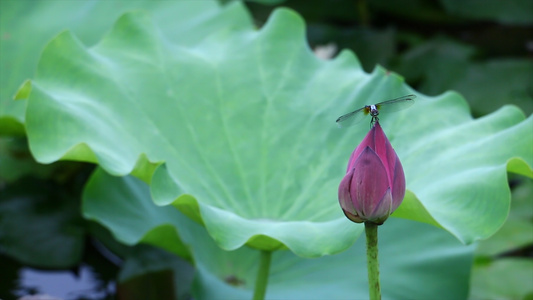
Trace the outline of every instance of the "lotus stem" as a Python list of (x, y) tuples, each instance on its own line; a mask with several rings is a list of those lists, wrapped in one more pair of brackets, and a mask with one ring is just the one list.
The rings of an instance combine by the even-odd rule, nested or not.
[(268, 283), (269, 270), (270, 266), (272, 251), (261, 250), (260, 255), (259, 269), (258, 270), (254, 291), (253, 300), (262, 300), (265, 298), (266, 290)]
[(368, 270), (369, 292), (370, 300), (381, 300), (381, 294), (379, 276), (378, 246), (378, 238), (377, 233), (378, 225), (372, 222), (367, 221), (363, 224), (365, 224), (366, 241), (367, 249), (367, 266)]

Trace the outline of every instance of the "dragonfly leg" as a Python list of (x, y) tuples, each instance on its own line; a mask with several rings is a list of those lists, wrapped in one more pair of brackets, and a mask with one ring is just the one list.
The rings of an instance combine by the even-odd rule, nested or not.
[(370, 128), (372, 128), (375, 124), (375, 123), (379, 121), (379, 119), (377, 115), (376, 116), (372, 116), (370, 124)]

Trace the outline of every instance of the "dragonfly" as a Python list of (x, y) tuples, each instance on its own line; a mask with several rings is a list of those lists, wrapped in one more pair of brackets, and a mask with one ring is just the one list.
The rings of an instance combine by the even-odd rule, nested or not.
[(361, 121), (365, 116), (370, 115), (371, 119), (370, 126), (372, 126), (375, 122), (379, 121), (378, 115), (384, 112), (386, 113), (398, 111), (409, 107), (414, 104), (414, 100), (416, 96), (411, 94), (397, 98), (377, 103), (377, 104), (368, 105), (346, 114), (339, 117), (335, 122), (341, 127), (345, 127), (353, 125)]

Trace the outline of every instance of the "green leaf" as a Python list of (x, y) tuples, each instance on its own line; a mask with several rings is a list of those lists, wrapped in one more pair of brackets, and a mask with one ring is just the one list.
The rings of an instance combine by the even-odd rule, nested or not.
[[(378, 68), (371, 74), (364, 73), (352, 53), (345, 51), (332, 61), (323, 61), (315, 57), (305, 43), (305, 28), (302, 20), (292, 11), (282, 9), (276, 11), (260, 32), (250, 27), (237, 30), (222, 29), (193, 47), (174, 45), (160, 33), (145, 13), (130, 13), (120, 18), (111, 32), (95, 47), (88, 49), (69, 33), (60, 34), (44, 50), (27, 108), (27, 130), (32, 152), (40, 162), (50, 162), (66, 158), (98, 162), (109, 173), (119, 175), (140, 171), (134, 168), (144, 154), (153, 164), (165, 162), (165, 167), (160, 166), (152, 179), (152, 194), (159, 205), (172, 204), (203, 224), (218, 244), (225, 249), (236, 249), (245, 244), (255, 248), (271, 250), (287, 247), (299, 255), (313, 257), (344, 251), (353, 243), (362, 229), (346, 220), (337, 202), (337, 189), (350, 154), (365, 134), (368, 124), (344, 129), (336, 128), (334, 120), (340, 115), (366, 104), (412, 93), (400, 77)], [(521, 170), (532, 178), (533, 152), (532, 116), (524, 121), (524, 114), (514, 107), (507, 106), (484, 118), (473, 120), (463, 99), (454, 92), (431, 98), (419, 94), (415, 108), (380, 117), (381, 123), (404, 165), (408, 189), (420, 200), (417, 210), (402, 217), (419, 220), (423, 214), (467, 244), (491, 236), (503, 223), (509, 210), (509, 191), (506, 179), (507, 162), (514, 159)]]
[(490, 300), (501, 299), (530, 299), (533, 295), (533, 288), (530, 281), (533, 277), (533, 259), (529, 258), (504, 258), (485, 264), (476, 264), (472, 271), (472, 278), (471, 282), (472, 288), (470, 294), (470, 299), (486, 299)]
[(449, 39), (438, 37), (416, 46), (403, 54), (395, 70), (404, 75), (408, 81), (418, 81), (421, 92), (433, 95), (441, 93), (447, 89), (452, 89), (461, 93), (469, 102), (475, 115), (485, 115), (499, 108), (503, 103), (517, 105), (527, 114), (531, 114), (533, 110), (533, 98), (530, 92), (533, 88), (533, 82), (530, 75), (533, 71), (533, 61), (526, 59), (494, 59), (483, 62), (477, 62), (472, 58), (475, 51), (471, 46), (465, 45)]
[(437, 2), (433, 1), (419, 0), (405, 0), (399, 1), (377, 0), (368, 0), (369, 7), (371, 7), (373, 11), (380, 11), (398, 18), (403, 18), (410, 21), (415, 20), (430, 23), (444, 24), (449, 23), (458, 23), (459, 20), (445, 13)]
[(36, 2), (28, 1), (0, 1), (0, 54), (1, 75), (0, 80), (0, 134), (12, 135), (24, 133), (24, 122), (25, 102), (13, 101), (13, 97), (23, 81), (33, 77), (41, 51), (45, 47), (46, 43), (61, 31), (68, 29), (73, 31), (84, 43), (91, 45), (101, 38), (118, 16), (129, 10), (144, 9), (150, 12), (158, 22), (162, 31), (172, 37), (178, 37), (181, 44), (195, 44), (206, 34), (216, 29), (248, 26), (251, 22), (247, 14), (239, 7), (243, 4), (235, 3), (222, 9), (216, 1), (130, 1), (126, 0), (85, 2), (53, 0)]
[(434, 219), (424, 206), (422, 202), (410, 191), (406, 191), (406, 194), (403, 201), (401, 205), (391, 216), (409, 219), (430, 224), (435, 226), (440, 227), (439, 223)]
[(497, 233), (492, 236), (488, 239), (480, 242), (476, 254), (482, 256), (495, 256), (513, 252), (533, 244), (533, 201), (531, 201), (533, 194), (533, 180), (526, 178), (522, 178), (520, 185), (513, 189), (511, 206), (511, 210), (508, 218), (503, 226), (499, 229)]
[(118, 280), (117, 293), (126, 299), (136, 300), (153, 299), (191, 299), (191, 287), (194, 273), (194, 269), (189, 263), (178, 257), (160, 249), (144, 245), (140, 245), (133, 248), (124, 262), (121, 269)]
[[(104, 176), (102, 169), (97, 169), (87, 183), (83, 196), (83, 213), (85, 218), (97, 221), (109, 229), (119, 228), (123, 230), (115, 237), (121, 242), (128, 245), (134, 245), (138, 243), (155, 244), (159, 247), (184, 258), (190, 258), (189, 248), (182, 243), (178, 230), (184, 226), (183, 222), (176, 218), (176, 212), (165, 208), (152, 208), (152, 203), (140, 202), (120, 202), (121, 206), (116, 205), (109, 206), (108, 198), (127, 199), (150, 198), (149, 192), (142, 186), (133, 181), (122, 182), (119, 178)], [(111, 183), (118, 182), (117, 187), (110, 189), (104, 183)], [(129, 215), (125, 216), (127, 212), (139, 212), (135, 219)], [(100, 215), (94, 216), (93, 211), (97, 211)], [(166, 222), (173, 219), (171, 223)], [(149, 228), (149, 231), (144, 228)]]
[(402, 55), (397, 67), (394, 69), (404, 75), (409, 82), (419, 81), (420, 91), (430, 94), (440, 94), (455, 83), (455, 75), (464, 73), (464, 71), (468, 66), (470, 57), (475, 53), (475, 49), (471, 46), (467, 45), (442, 37), (436, 37), (418, 45), (410, 49)]
[(46, 165), (38, 164), (32, 156), (28, 148), (27, 141), (25, 138), (19, 137), (0, 137), (0, 183), (8, 182), (12, 182), (24, 176), (31, 175), (41, 178), (46, 178), (51, 176), (49, 175), (55, 172), (60, 164)]
[[(279, 4), (286, 1), (287, 0), (247, 0), (250, 2), (255, 2), (260, 3), (266, 5), (274, 5)], [(223, 2), (225, 1), (228, 2), (233, 0), (221, 0)]]
[(25, 80), (27, 81), (24, 81), (17, 91), (14, 97), (14, 100), (21, 100), (26, 99), (28, 98), (30, 93), (31, 93), (31, 81), (29, 80)]
[[(183, 230), (182, 241), (190, 247), (197, 272), (193, 287), (193, 298), (198, 299), (251, 299), (259, 255), (258, 251), (245, 247), (229, 252), (219, 248), (204, 228), (189, 219), (171, 206), (157, 207), (148, 196), (148, 185), (133, 177), (113, 177), (98, 169), (93, 175), (84, 193), (92, 193), (93, 197), (84, 197), (84, 213), (108, 227), (118, 239), (134, 244), (142, 241), (144, 235), (152, 230), (157, 230), (158, 223), (175, 224), (177, 230)], [(465, 299), (468, 292), (468, 282), (474, 247), (462, 245), (447, 233), (435, 227), (416, 222), (394, 218), (379, 227), (380, 261), (383, 299)], [(288, 251), (277, 251), (273, 256), (266, 299), (358, 299), (368, 297), (364, 241), (360, 240), (343, 253), (314, 259), (304, 259)], [(91, 201), (105, 202), (107, 206), (91, 205)], [(164, 247), (168, 241), (160, 239), (159, 243)], [(347, 226), (357, 227), (356, 223), (348, 223)]]
[(480, 115), (486, 114), (496, 109), (500, 103), (514, 104), (520, 107), (528, 114), (533, 113), (533, 81), (531, 77), (533, 73), (533, 61), (529, 59), (499, 59), (497, 60), (492, 60), (482, 63), (472, 63), (466, 68), (460, 72), (456, 72), (453, 76), (454, 80), (448, 87), (460, 92), (468, 99), (473, 108), (474, 112)]
[[(388, 61), (392, 59), (396, 51), (397, 34), (396, 30), (392, 28), (380, 29), (375, 29), (367, 27), (359, 28), (351, 28), (347, 29), (343, 27), (327, 25), (328, 24), (310, 24), (308, 30), (308, 37), (313, 40), (308, 41), (313, 45), (325, 45), (325, 47), (333, 47), (333, 55), (338, 48), (345, 48), (352, 49), (357, 55), (361, 62), (363, 69), (369, 72), (375, 68), (377, 64), (382, 65), (387, 65)], [(303, 1), (301, 5), (310, 6)], [(352, 18), (352, 12), (348, 15)], [(335, 44), (329, 42), (335, 40)], [(315, 53), (319, 48), (315, 47)], [(326, 6), (330, 4), (323, 2)]]
[(504, 24), (525, 25), (529, 25), (533, 24), (533, 4), (528, 0), (509, 0), (505, 1), (491, 0), (466, 0), (462, 1), (448, 0), (440, 0), (439, 2), (442, 4), (448, 13), (466, 18), (478, 20), (489, 20), (498, 21)]

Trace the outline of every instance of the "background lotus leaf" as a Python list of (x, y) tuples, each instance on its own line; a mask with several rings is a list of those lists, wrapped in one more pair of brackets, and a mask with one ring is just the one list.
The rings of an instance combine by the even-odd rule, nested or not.
[[(340, 115), (361, 106), (414, 92), (404, 84), (402, 78), (377, 67), (370, 75), (363, 71), (352, 53), (345, 51), (330, 62), (317, 59), (305, 43), (304, 22), (292, 11), (279, 9), (259, 32), (251, 27), (225, 28), (206, 36), (196, 45), (184, 45), (160, 32), (147, 14), (137, 12), (124, 15), (96, 46), (88, 49), (67, 31), (49, 42), (41, 57), (27, 108), (26, 125), (31, 150), (39, 162), (49, 163), (63, 158), (96, 162), (112, 174), (123, 175), (133, 172), (141, 178), (149, 178), (153, 169), (135, 169), (145, 159), (155, 164), (166, 163), (157, 169), (152, 181), (152, 194), (159, 205), (171, 203), (205, 225), (210, 235), (223, 249), (236, 249), (243, 245), (270, 250), (287, 247), (299, 255), (312, 257), (339, 252), (348, 248), (362, 229), (346, 220), (337, 204), (337, 186), (344, 173), (348, 157), (367, 130), (367, 124), (345, 129), (336, 128), (334, 120)], [(408, 186), (412, 211), (398, 210), (403, 218), (432, 220), (466, 243), (491, 236), (503, 223), (509, 210), (509, 189), (506, 183), (507, 163), (510, 171), (532, 176), (533, 155), (532, 116), (524, 121), (524, 115), (515, 107), (507, 106), (488, 116), (473, 120), (465, 102), (458, 94), (449, 93), (433, 98), (419, 95), (414, 108), (381, 117), (382, 125), (404, 165)]]
[(206, 33), (218, 28), (228, 28), (244, 26), (251, 26), (251, 20), (242, 8), (242, 4), (238, 3), (222, 7), (215, 1), (130, 1), (126, 0), (81, 2), (73, 1), (52, 0), (35, 2), (27, 1), (0, 1), (0, 22), (1, 39), (0, 48), (0, 87), (0, 134), (20, 134), (24, 132), (23, 128), (25, 108), (25, 103), (21, 101), (12, 101), (17, 90), (23, 81), (33, 77), (40, 54), (47, 42), (61, 31), (68, 29), (75, 33), (79, 39), (87, 45), (94, 45), (120, 15), (127, 11), (141, 9), (149, 11), (160, 25), (160, 29), (168, 36), (179, 37), (180, 44), (193, 44), (199, 41)]
[[(197, 271), (191, 293), (195, 299), (250, 299), (253, 290), (257, 268), (258, 251), (245, 247), (230, 252), (221, 250), (204, 229), (172, 207), (158, 207), (151, 201), (148, 186), (143, 182), (131, 176), (114, 178), (99, 168), (92, 175), (86, 187), (83, 198), (83, 208), (85, 216), (108, 227), (117, 238), (129, 244), (146, 243), (145, 236), (152, 231), (159, 231), (157, 223), (175, 226), (176, 230), (187, 228), (181, 235), (185, 244), (190, 247), (194, 263)], [(380, 250), (383, 299), (465, 299), (468, 292), (468, 280), (474, 247), (463, 245), (444, 231), (429, 225), (396, 218), (391, 218), (380, 230)], [(314, 259), (303, 259), (288, 251), (277, 251), (273, 256), (266, 299), (357, 299), (367, 297), (365, 242), (360, 240), (343, 253)], [(178, 241), (161, 239), (147, 243), (166, 248), (166, 243)]]
[(440, 0), (440, 2), (449, 13), (465, 18), (485, 20), (494, 20), (502, 23), (515, 24), (533, 24), (533, 6), (528, 0), (512, 0), (505, 2), (495, 1), (485, 2), (487, 1), (471, 0), (463, 1), (459, 2), (451, 0)]

